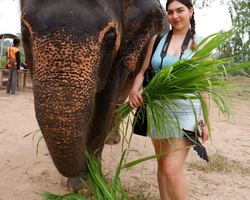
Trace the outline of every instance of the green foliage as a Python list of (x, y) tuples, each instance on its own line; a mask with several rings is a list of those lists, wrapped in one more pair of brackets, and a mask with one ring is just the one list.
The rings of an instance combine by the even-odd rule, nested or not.
[[(216, 1), (214, 0), (191, 0), (192, 3), (194, 7), (196, 7), (200, 9), (204, 8), (205, 7), (210, 7), (213, 1), (214, 2)], [(220, 0), (221, 5), (223, 2), (224, 4), (224, 0)]]
[(13, 44), (9, 39), (5, 39), (7, 40), (4, 40), (4, 46), (7, 47), (11, 46)]
[(81, 195), (73, 193), (69, 193), (64, 195), (58, 195), (50, 193), (51, 192), (44, 191), (44, 192), (40, 194), (43, 197), (47, 200), (87, 200), (87, 198), (86, 198)]
[[(241, 0), (235, 1), (231, 0), (228, 4), (229, 11), (232, 22), (233, 27), (238, 27), (238, 31), (230, 38), (226, 44), (222, 44), (219, 48), (220, 52), (220, 58), (228, 57), (232, 57), (232, 62), (242, 63), (246, 62), (250, 60), (250, 28), (250, 2), (245, 0)], [(245, 73), (249, 74), (250, 68), (250, 66), (244, 70)], [(233, 75), (235, 75), (242, 74), (242, 73), (238, 71), (233, 73)]]
[[(32, 138), (33, 144), (34, 142), (34, 140), (37, 133), (41, 131), (39, 130), (35, 130), (37, 131), (33, 131), (23, 136), (23, 138), (25, 138), (31, 135), (33, 135)], [(43, 139), (43, 136), (40, 136), (36, 145), (36, 157), (38, 154), (40, 141)]]
[(0, 68), (4, 68), (6, 65), (6, 56), (3, 56), (1, 60), (0, 61)]
[[(98, 161), (94, 161), (92, 157), (86, 152), (87, 167), (88, 171), (88, 176), (91, 183), (92, 184), (88, 184), (83, 179), (82, 181), (86, 188), (90, 191), (92, 195), (92, 199), (105, 200), (128, 200), (130, 199), (123, 188), (122, 187), (119, 176), (126, 151), (124, 151), (121, 157), (120, 163), (118, 165), (116, 171), (116, 173), (113, 180), (113, 184), (110, 186), (105, 182), (105, 178), (102, 173), (101, 168), (101, 160), (99, 159)], [(48, 200), (58, 199), (62, 200), (66, 200), (70, 199), (75, 200), (86, 200), (87, 198), (82, 196), (78, 194), (73, 194), (73, 193), (62, 195), (55, 195), (46, 191), (41, 194), (40, 195), (44, 197)]]
[[(126, 149), (122, 155), (119, 163), (116, 169), (116, 172), (112, 182), (111, 186), (106, 183), (105, 177), (102, 173), (101, 168), (101, 160), (95, 161), (86, 151), (86, 155), (88, 174), (90, 184), (82, 179), (82, 181), (86, 188), (91, 192), (92, 196), (89, 198), (87, 198), (79, 194), (70, 193), (63, 195), (58, 195), (45, 191), (39, 195), (43, 196), (47, 200), (85, 200), (90, 199), (107, 200), (131, 200), (129, 199), (138, 200), (142, 200), (149, 199), (140, 193), (139, 192), (138, 196), (134, 190), (134, 193), (129, 195), (123, 188), (119, 176), (122, 168), (128, 168), (137, 164), (144, 161), (157, 158), (163, 155), (170, 153), (171, 152), (167, 152), (162, 154), (151, 156), (128, 163), (122, 164), (125, 160), (125, 156), (127, 153)], [(143, 197), (137, 197), (141, 195)], [(188, 148), (190, 147), (185, 147)]]
[[(249, 25), (250, 27), (250, 20), (249, 22), (250, 16), (250, 2), (245, 0), (239, 0), (237, 1), (231, 1), (229, 6), (229, 10), (233, 25), (234, 26), (240, 27), (239, 32), (237, 33), (241, 40), (237, 41), (244, 43), (243, 41), (247, 38), (247, 34), (249, 36), (250, 34), (250, 30)], [(249, 38), (248, 39), (248, 45), (249, 43)]]

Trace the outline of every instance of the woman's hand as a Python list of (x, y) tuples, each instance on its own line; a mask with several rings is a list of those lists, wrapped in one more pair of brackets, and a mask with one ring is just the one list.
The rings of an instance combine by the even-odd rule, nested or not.
[(202, 133), (203, 133), (202, 138), (202, 142), (204, 145), (206, 141), (209, 140), (209, 131), (207, 125), (204, 125), (202, 129)]
[(129, 103), (132, 108), (137, 108), (143, 104), (144, 104), (144, 103), (143, 99), (139, 91), (135, 90), (132, 89), (130, 92), (129, 99)]

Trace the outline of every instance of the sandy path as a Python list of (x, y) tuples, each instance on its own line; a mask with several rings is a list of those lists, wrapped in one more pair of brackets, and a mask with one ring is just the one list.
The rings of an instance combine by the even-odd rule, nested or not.
[[(26, 87), (23, 93), (13, 96), (9, 96), (5, 94), (5, 90), (0, 90), (0, 178), (0, 200), (26, 200), (43, 199), (34, 192), (40, 192), (44, 190), (59, 194), (66, 193), (65, 180), (57, 171), (54, 166), (43, 141), (39, 144), (39, 154), (36, 158), (36, 142), (40, 134), (36, 134), (34, 146), (32, 143), (32, 137), (21, 138), (26, 134), (39, 129), (35, 117), (33, 101), (33, 95), (30, 87)], [(223, 117), (219, 118), (217, 109), (212, 110), (214, 114), (213, 129), (213, 143), (207, 142), (208, 155), (212, 155), (217, 151), (228, 159), (228, 165), (240, 163), (246, 173), (250, 167), (250, 102), (249, 93), (240, 91), (244, 95), (235, 95), (231, 104), (234, 113), (235, 121), (231, 120), (229, 124)], [(250, 173), (244, 174), (235, 168), (232, 168), (230, 172), (220, 171), (200, 171), (190, 165), (201, 161), (192, 149), (185, 170), (189, 184), (190, 191), (189, 192), (190, 199), (211, 200), (250, 200)], [(156, 178), (156, 164), (155, 160), (151, 160), (126, 170), (122, 170), (121, 179), (126, 187), (140, 186), (145, 188), (145, 194), (150, 193), (153, 200), (158, 198)], [(119, 161), (121, 153), (121, 144), (114, 146), (105, 146), (103, 153), (103, 169), (105, 173), (114, 170)], [(128, 160), (133, 160), (153, 154), (153, 149), (149, 138), (143, 138), (135, 135), (131, 147), (139, 152), (129, 153)], [(249, 79), (246, 79), (245, 86), (249, 86)]]

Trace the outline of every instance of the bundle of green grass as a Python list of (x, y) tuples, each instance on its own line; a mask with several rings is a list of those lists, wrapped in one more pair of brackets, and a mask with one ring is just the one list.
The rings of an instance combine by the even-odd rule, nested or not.
[(90, 155), (86, 152), (87, 166), (88, 172), (88, 176), (91, 183), (90, 187), (83, 179), (82, 181), (85, 186), (90, 192), (92, 196), (89, 198), (83, 196), (79, 194), (71, 193), (70, 193), (63, 195), (58, 195), (45, 191), (39, 195), (43, 196), (47, 200), (87, 200), (89, 199), (94, 200), (98, 199), (99, 200), (129, 200), (131, 199), (126, 193), (121, 184), (120, 177), (119, 179), (120, 172), (122, 168), (122, 165), (126, 151), (124, 151), (121, 157), (121, 159), (117, 167), (115, 175), (112, 182), (112, 185), (108, 185), (105, 181), (105, 177), (102, 173), (101, 168), (101, 160), (98, 160), (97, 162), (92, 159)]

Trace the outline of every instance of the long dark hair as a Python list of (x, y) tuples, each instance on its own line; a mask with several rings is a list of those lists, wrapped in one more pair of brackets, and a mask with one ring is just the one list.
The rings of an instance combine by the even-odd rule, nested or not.
[[(191, 49), (195, 49), (196, 45), (195, 40), (194, 42), (194, 37), (196, 33), (195, 29), (195, 25), (194, 12), (193, 13), (193, 14), (190, 19), (191, 31), (190, 29), (191, 35), (191, 37), (193, 40), (192, 44)], [(168, 9), (168, 5), (172, 2), (177, 1), (183, 4), (189, 9), (193, 8), (193, 6), (191, 0), (168, 0), (166, 4), (166, 10)]]

